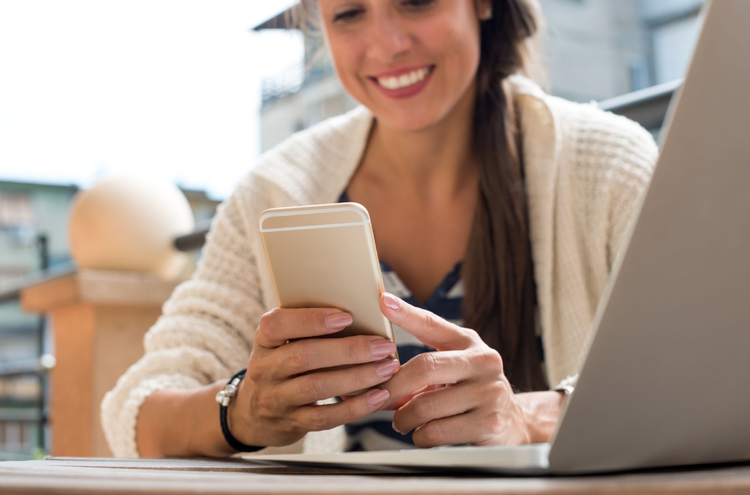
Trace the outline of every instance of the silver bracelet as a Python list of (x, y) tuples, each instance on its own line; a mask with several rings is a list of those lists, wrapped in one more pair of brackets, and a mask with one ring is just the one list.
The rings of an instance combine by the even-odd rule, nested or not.
[(575, 375), (566, 377), (564, 380), (562, 380), (554, 390), (555, 391), (564, 393), (565, 397), (571, 396), (575, 389), (576, 383), (577, 385), (578, 375)]

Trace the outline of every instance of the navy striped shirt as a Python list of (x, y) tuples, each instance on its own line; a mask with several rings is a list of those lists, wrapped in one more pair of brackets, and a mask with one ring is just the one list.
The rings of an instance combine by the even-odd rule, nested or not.
[[(462, 303), (464, 292), (460, 276), (461, 262), (457, 263), (424, 304), (415, 298), (411, 292), (387, 263), (380, 260), (380, 265), (385, 291), (394, 294), (412, 305), (426, 309), (439, 316), (460, 326), (463, 325)], [(379, 411), (359, 420), (346, 425), (347, 439), (346, 450), (353, 451), (395, 450), (413, 448), (412, 434), (402, 435), (392, 429), (393, 411)], [(396, 325), (393, 325), (394, 335), (401, 364), (406, 363), (418, 354), (435, 350), (423, 344), (419, 340)], [(345, 191), (340, 197), (339, 202), (349, 202)]]

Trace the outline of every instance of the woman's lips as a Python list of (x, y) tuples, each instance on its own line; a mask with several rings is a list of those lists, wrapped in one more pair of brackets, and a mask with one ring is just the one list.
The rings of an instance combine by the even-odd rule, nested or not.
[(384, 75), (369, 78), (385, 96), (396, 99), (411, 97), (422, 91), (431, 79), (435, 66), (427, 66), (425, 67), (417, 68), (407, 71), (399, 71), (390, 75)]

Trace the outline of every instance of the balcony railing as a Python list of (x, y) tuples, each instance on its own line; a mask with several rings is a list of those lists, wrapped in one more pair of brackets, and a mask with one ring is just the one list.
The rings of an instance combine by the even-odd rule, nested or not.
[(289, 96), (298, 92), (310, 85), (333, 74), (333, 67), (329, 64), (315, 64), (311, 67), (306, 67), (306, 63), (302, 61), (291, 65), (275, 75), (264, 78), (261, 83), (262, 89), (262, 105), (268, 105), (279, 99)]
[(55, 357), (46, 353), (40, 358), (13, 361), (0, 363), (0, 376), (6, 384), (24, 377), (31, 377), (38, 386), (32, 389), (36, 397), (6, 398), (0, 402), (0, 460), (21, 459), (47, 452), (46, 432), (48, 420), (48, 405), (46, 399), (46, 379), (48, 371), (55, 365)]
[[(48, 452), (47, 431), (49, 408), (47, 399), (48, 373), (56, 364), (54, 355), (44, 354), (46, 318), (40, 317), (32, 331), (36, 331), (36, 352), (38, 357), (11, 361), (0, 361), (0, 383), (2, 390), (0, 397), (0, 460), (9, 459), (22, 459), (34, 455)], [(55, 278), (71, 273), (75, 268), (71, 265), (64, 265), (50, 268), (47, 240), (46, 236), (39, 236), (38, 243), (40, 264), (43, 269), (28, 276), (20, 278), (12, 285), (0, 290), (0, 304), (19, 304), (21, 290), (28, 285)], [(32, 386), (19, 396), (18, 385), (27, 385), (30, 380)], [(16, 389), (12, 394), (10, 389)]]
[(673, 96), (682, 84), (682, 79), (654, 86), (599, 102), (598, 106), (603, 109), (629, 118), (637, 122), (650, 131), (655, 134), (661, 129), (664, 123), (669, 105)]

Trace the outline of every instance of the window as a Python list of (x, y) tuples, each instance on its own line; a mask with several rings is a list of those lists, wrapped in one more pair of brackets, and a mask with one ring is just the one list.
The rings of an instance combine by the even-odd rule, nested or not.
[(0, 196), (0, 225), (10, 227), (32, 226), (35, 221), (35, 217), (32, 202), (30, 196), (26, 194), (8, 193), (2, 193)]

